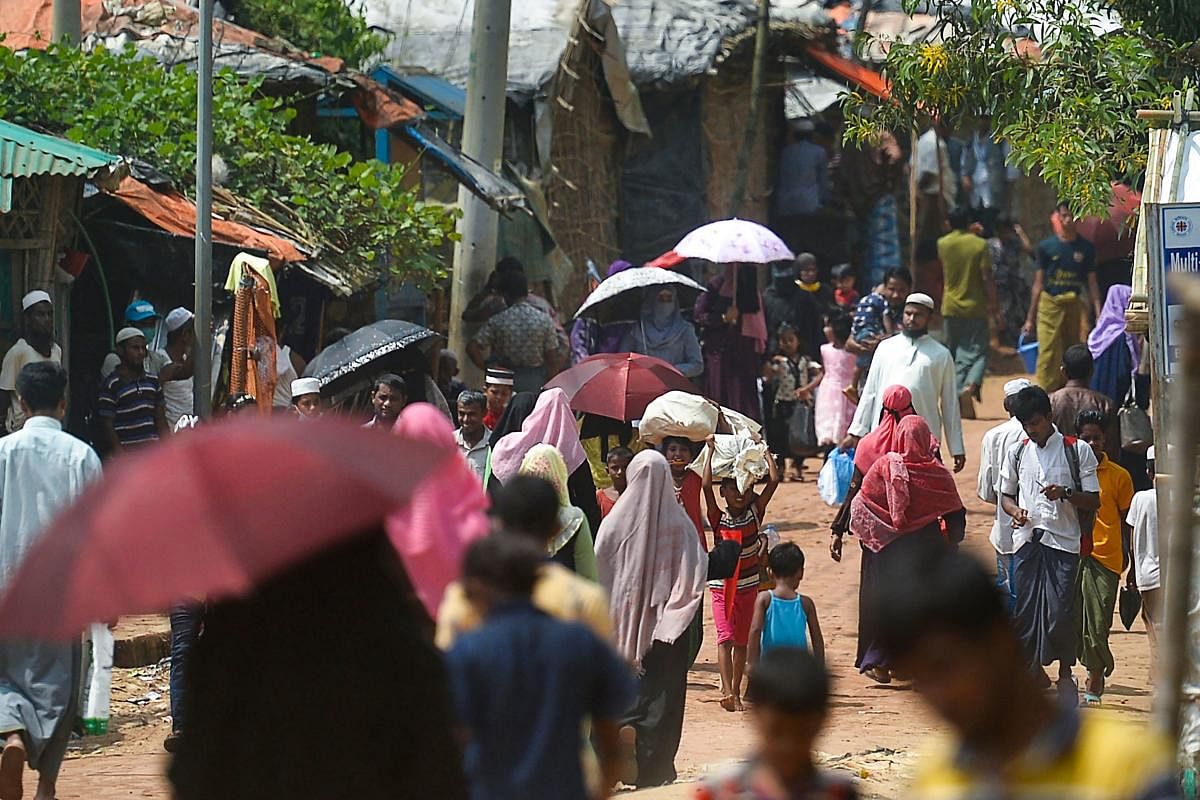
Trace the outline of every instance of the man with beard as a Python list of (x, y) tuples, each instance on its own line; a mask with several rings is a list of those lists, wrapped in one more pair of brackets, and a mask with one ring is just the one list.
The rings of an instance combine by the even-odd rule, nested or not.
[(16, 399), (15, 394), (17, 377), (26, 364), (48, 361), (62, 363), (62, 348), (53, 341), (54, 325), (53, 309), (50, 295), (46, 291), (34, 290), (25, 295), (22, 300), (24, 324), (24, 337), (18, 340), (5, 354), (0, 372), (0, 420), (3, 424), (0, 435), (21, 429), (26, 417), (21, 405)]
[(905, 386), (911, 392), (916, 413), (924, 418), (933, 432), (944, 430), (945, 436), (943, 440), (954, 460), (954, 472), (962, 471), (966, 461), (953, 358), (947, 348), (928, 335), (928, 327), (934, 308), (934, 300), (928, 294), (914, 293), (907, 296), (902, 315), (902, 333), (879, 343), (848, 435), (841, 445), (843, 450), (854, 447), (859, 439), (875, 427), (879, 421), (882, 394), (885, 388), (897, 384)]

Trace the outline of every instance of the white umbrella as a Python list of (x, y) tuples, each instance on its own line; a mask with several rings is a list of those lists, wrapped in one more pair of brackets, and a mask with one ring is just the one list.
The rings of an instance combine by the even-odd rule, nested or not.
[(796, 256), (777, 235), (762, 225), (747, 220), (731, 219), (706, 224), (686, 235), (673, 249), (677, 255), (687, 258), (697, 258), (719, 263), (745, 263), (764, 264), (793, 260)]
[(626, 321), (637, 321), (640, 317), (644, 294), (648, 287), (655, 291), (661, 287), (672, 287), (676, 289), (681, 308), (685, 308), (694, 302), (699, 293), (705, 291), (704, 287), (681, 273), (659, 268), (638, 267), (624, 270), (604, 280), (590, 295), (574, 316), (593, 319), (602, 324)]

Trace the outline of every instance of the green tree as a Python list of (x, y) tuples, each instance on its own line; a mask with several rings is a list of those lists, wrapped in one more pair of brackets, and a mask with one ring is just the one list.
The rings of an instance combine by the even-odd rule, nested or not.
[[(403, 185), (405, 167), (375, 161), (354, 162), (350, 154), (285, 132), (295, 112), (282, 100), (261, 95), (261, 80), (244, 81), (228, 69), (214, 77), (214, 150), (229, 166), (228, 188), (268, 211), (286, 211), (298, 225), (329, 245), (318, 257), (330, 263), (356, 267), (371, 263), (387, 251), (392, 255), (395, 274), (427, 285), (446, 276), (438, 251), (454, 234), (454, 214), (442, 206), (426, 204)], [(194, 179), (196, 135), (196, 75), (181, 65), (167, 71), (130, 48), (116, 53), (101, 47), (89, 52), (54, 45), (45, 50), (17, 53), (0, 45), (0, 118), (57, 132), (71, 139), (113, 153), (139, 158), (159, 168), (186, 192)]]
[(371, 30), (366, 22), (361, 2), (348, 3), (343, 0), (240, 0), (234, 5), (237, 24), (268, 36), (281, 38), (301, 49), (316, 55), (332, 56), (342, 58), (352, 67), (360, 67), (383, 52), (387, 40)]
[[(1133, 116), (1139, 107), (1168, 107), (1174, 90), (1195, 86), (1200, 69), (1196, 40), (1200, 38), (1200, 3), (1193, 0), (974, 0), (965, 8), (955, 0), (932, 0), (942, 22), (926, 41), (890, 44), (884, 71), (892, 86), (891, 102), (871, 108), (864, 96), (851, 97), (847, 136), (863, 141), (880, 128), (904, 130), (914, 121), (936, 115), (952, 127), (970, 127), (979, 115), (990, 115), (995, 133), (1011, 145), (1014, 162), (1027, 172), (1038, 172), (1082, 213), (1102, 213), (1109, 203), (1111, 181), (1136, 183), (1144, 172), (1146, 157), (1146, 125)], [(1097, 15), (1119, 13), (1120, 28), (1096, 24)], [(913, 12), (918, 0), (905, 0), (906, 9)]]

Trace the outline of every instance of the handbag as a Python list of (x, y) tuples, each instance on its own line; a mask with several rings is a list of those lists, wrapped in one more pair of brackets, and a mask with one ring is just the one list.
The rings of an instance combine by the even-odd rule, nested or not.
[(815, 415), (813, 405), (807, 402), (796, 402), (791, 414), (788, 424), (788, 442), (790, 453), (800, 453), (814, 449), (817, 444), (815, 428)]
[(1150, 416), (1137, 402), (1135, 386), (1136, 378), (1131, 383), (1123, 404), (1118, 412), (1118, 416), (1121, 444), (1121, 448), (1144, 453), (1153, 442), (1153, 431)]
[(1121, 587), (1119, 597), (1119, 615), (1122, 623), (1127, 631), (1131, 629), (1141, 609), (1142, 601), (1139, 589), (1133, 586), (1127, 585)]

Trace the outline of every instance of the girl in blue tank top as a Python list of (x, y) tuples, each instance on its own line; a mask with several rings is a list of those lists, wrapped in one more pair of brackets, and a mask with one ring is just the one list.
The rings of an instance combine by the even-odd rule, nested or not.
[(810, 597), (799, 594), (798, 589), (804, 570), (804, 554), (795, 543), (784, 542), (771, 549), (768, 559), (768, 568), (775, 581), (775, 589), (758, 593), (750, 629), (748, 662), (751, 669), (762, 653), (774, 648), (791, 647), (811, 649), (819, 663), (824, 664), (824, 644), (814, 604)]

